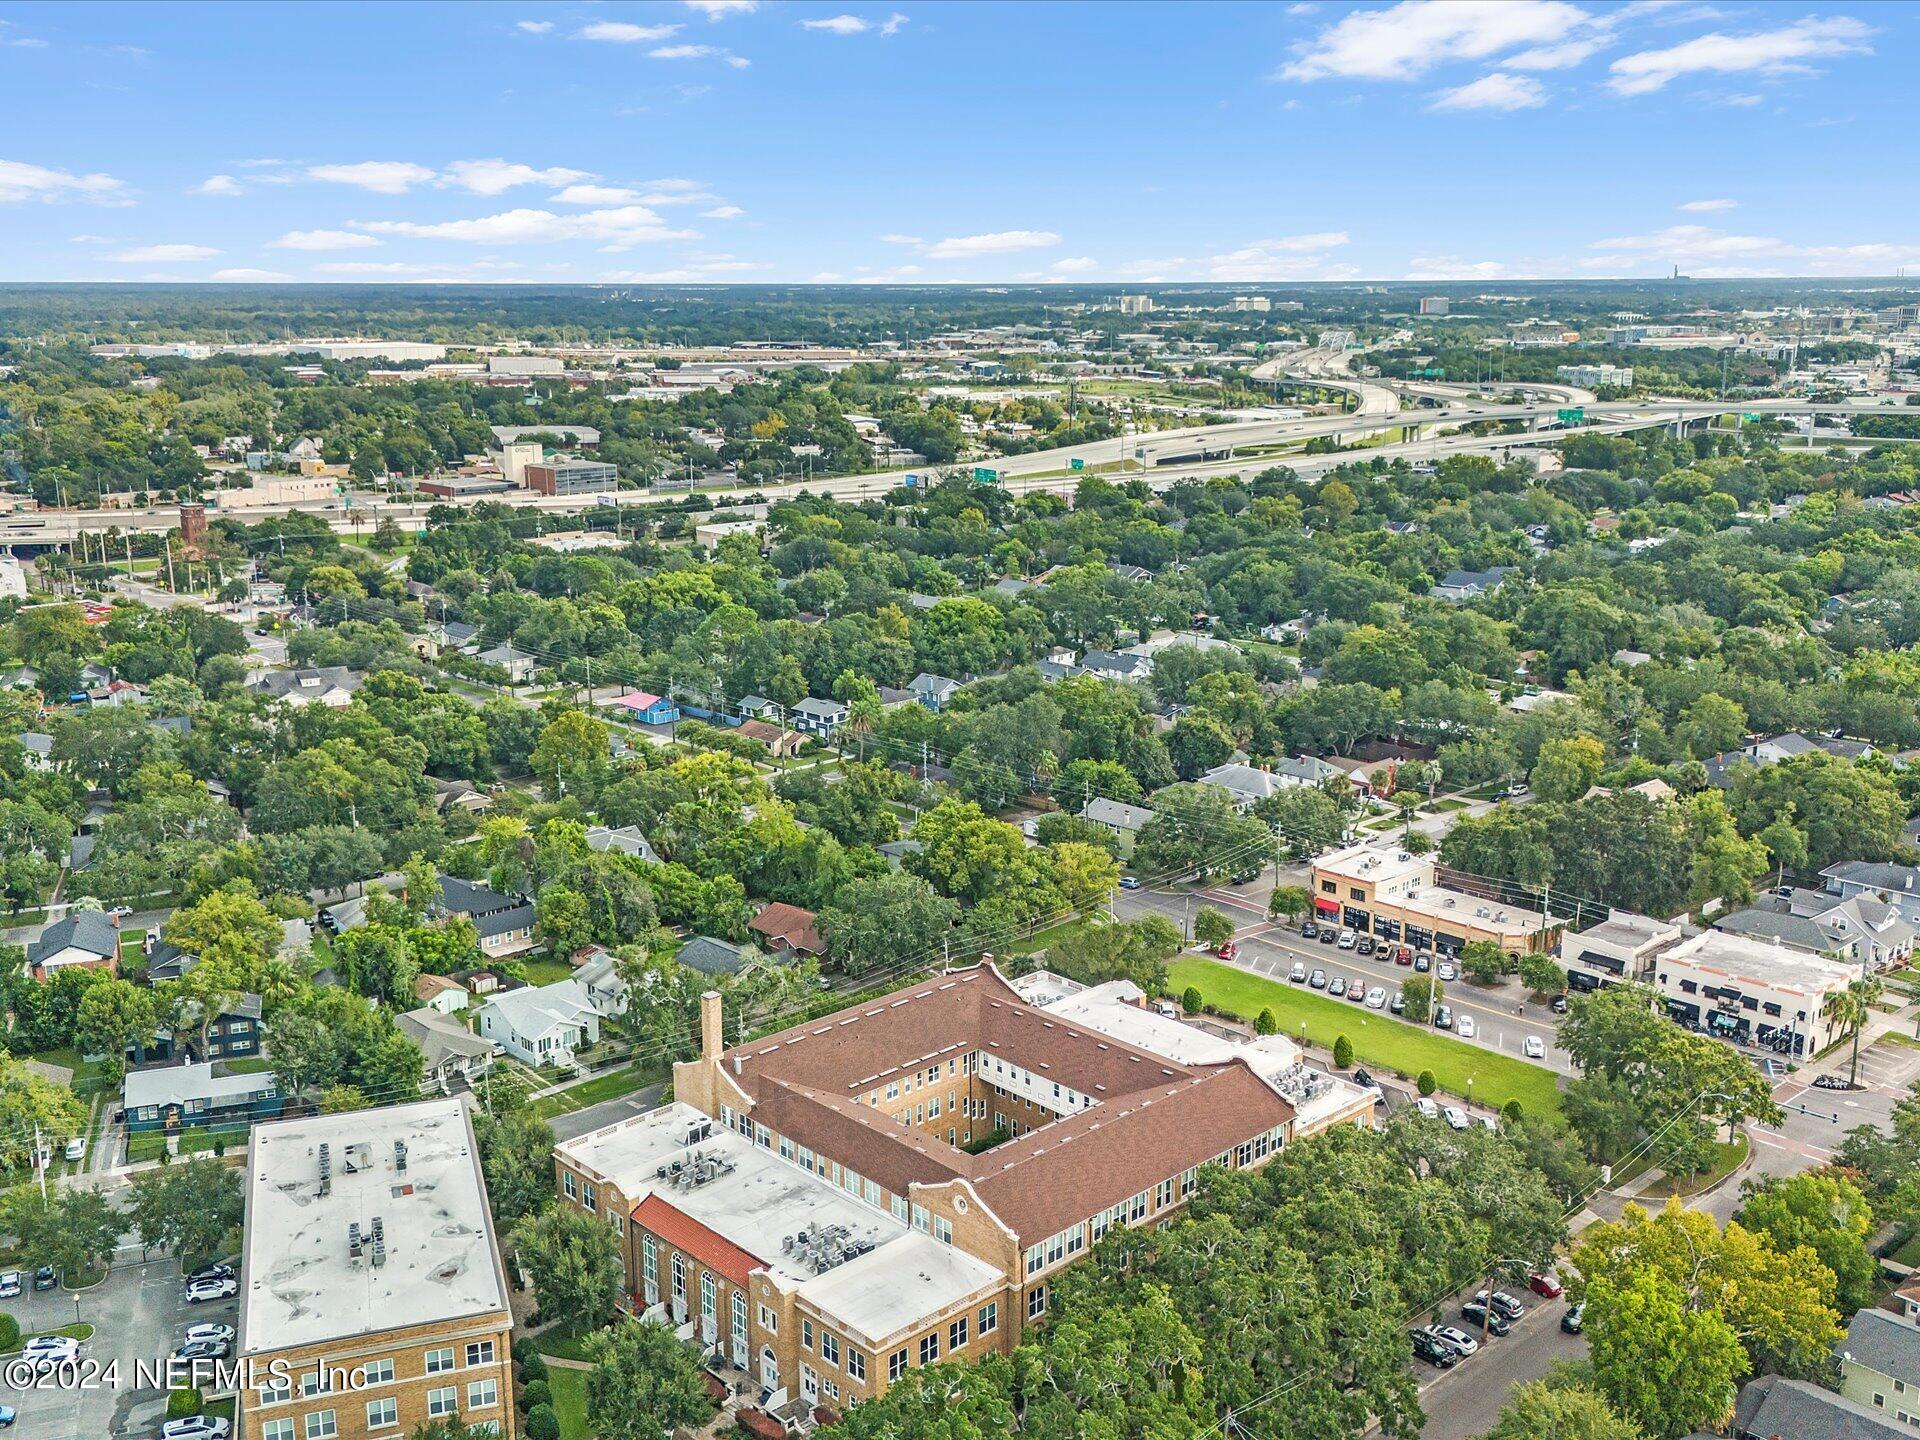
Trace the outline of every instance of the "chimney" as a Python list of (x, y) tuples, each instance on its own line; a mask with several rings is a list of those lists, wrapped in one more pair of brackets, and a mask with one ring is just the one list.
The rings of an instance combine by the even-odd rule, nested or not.
[(701, 995), (700, 1005), (701, 1055), (704, 1059), (718, 1059), (723, 1048), (722, 1030), (723, 1010), (721, 993), (716, 990), (708, 990)]

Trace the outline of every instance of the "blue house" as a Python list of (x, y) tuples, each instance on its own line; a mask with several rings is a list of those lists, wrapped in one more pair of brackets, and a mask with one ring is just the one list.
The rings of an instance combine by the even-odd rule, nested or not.
[(217, 1074), (213, 1061), (194, 1064), (174, 1065), (130, 1072), (123, 1081), (123, 1101), (128, 1131), (176, 1130), (187, 1127), (215, 1127), (243, 1129), (258, 1121), (278, 1117), (284, 1103), (273, 1073)]
[(633, 719), (646, 724), (669, 724), (677, 722), (681, 717), (681, 712), (671, 699), (643, 691), (636, 691), (620, 697), (613, 702), (614, 707), (627, 711)]

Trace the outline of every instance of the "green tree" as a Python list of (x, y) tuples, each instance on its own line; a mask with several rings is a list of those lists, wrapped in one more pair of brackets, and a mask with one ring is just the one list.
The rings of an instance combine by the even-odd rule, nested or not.
[(1496, 983), (1505, 973), (1509, 962), (1506, 953), (1496, 942), (1478, 940), (1469, 942), (1462, 949), (1460, 960), (1462, 972), (1475, 981), (1485, 984)]
[(1479, 1440), (1644, 1440), (1644, 1434), (1637, 1425), (1621, 1416), (1598, 1391), (1579, 1384), (1556, 1384), (1549, 1381), (1529, 1381), (1514, 1386), (1496, 1424)]
[(1114, 856), (1104, 848), (1073, 841), (1046, 846), (1045, 853), (1051, 865), (1052, 879), (1070, 906), (1083, 917), (1095, 914), (1108, 902), (1120, 878), (1121, 868)]
[(1311, 898), (1304, 887), (1296, 885), (1276, 885), (1269, 896), (1268, 917), (1283, 918), (1291, 923), (1299, 918), (1310, 908)]
[(126, 1219), (102, 1193), (86, 1187), (50, 1188), (43, 1199), (35, 1185), (21, 1185), (0, 1198), (0, 1226), (19, 1239), (20, 1251), (51, 1265), (68, 1284), (80, 1281), (91, 1272), (105, 1269), (116, 1250)]
[(819, 913), (818, 928), (828, 947), (828, 957), (852, 976), (864, 974), (903, 955), (930, 957), (939, 954), (959, 915), (959, 905), (937, 893), (927, 881), (916, 875), (901, 872), (854, 879)]
[(544, 1209), (553, 1201), (553, 1134), (543, 1119), (530, 1110), (514, 1109), (501, 1113), (477, 1112), (473, 1118), (489, 1200), (498, 1231), (509, 1231), (526, 1216)]
[(569, 794), (585, 804), (591, 804), (598, 794), (610, 766), (609, 731), (604, 723), (585, 712), (570, 710), (559, 715), (544, 728), (528, 760), (545, 793), (555, 801)]
[(624, 1271), (617, 1237), (608, 1226), (572, 1206), (558, 1206), (524, 1217), (513, 1230), (515, 1248), (532, 1281), (533, 1290), (543, 1315), (562, 1320), (578, 1330), (595, 1330), (608, 1323), (617, 1311)]
[(1339, 1069), (1346, 1069), (1352, 1065), (1354, 1056), (1352, 1043), (1345, 1034), (1341, 1034), (1335, 1040), (1332, 1052), (1334, 1066)]
[(699, 1358), (664, 1325), (648, 1321), (628, 1319), (589, 1339), (587, 1354), (592, 1366), (586, 1381), (587, 1417), (600, 1440), (654, 1440), (681, 1427), (694, 1427), (704, 1422), (713, 1412)]
[(1743, 1202), (1737, 1217), (1741, 1224), (1764, 1238), (1783, 1255), (1802, 1245), (1810, 1249), (1836, 1278), (1835, 1308), (1845, 1315), (1873, 1304), (1880, 1286), (1880, 1266), (1866, 1245), (1876, 1226), (1873, 1211), (1862, 1191), (1843, 1175), (1830, 1169), (1744, 1183)]
[(1201, 1013), (1204, 1009), (1204, 998), (1201, 991), (1197, 987), (1189, 986), (1183, 990), (1181, 997), (1181, 1005), (1185, 1013), (1192, 1015)]
[(1401, 985), (1401, 993), (1404, 1003), (1404, 1014), (1409, 1023), (1424, 1024), (1430, 1020), (1443, 995), (1443, 986), (1433, 974), (1414, 973), (1408, 976)]
[(1698, 1430), (1718, 1428), (1732, 1412), (1738, 1380), (1746, 1369), (1746, 1356), (1732, 1328), (1719, 1314), (1688, 1309), (1682, 1287), (1654, 1270), (1639, 1270), (1622, 1280), (1589, 1280), (1586, 1293), (1586, 1325), (1595, 1384), (1623, 1417), (1655, 1440), (1674, 1440)]
[(1194, 917), (1193, 930), (1195, 941), (1210, 949), (1217, 950), (1233, 937), (1235, 929), (1233, 922), (1226, 914), (1209, 906), (1202, 906)]
[(144, 1248), (170, 1251), (178, 1256), (184, 1270), (234, 1250), (245, 1203), (239, 1172), (213, 1159), (198, 1157), (134, 1174), (130, 1215)]
[(1557, 994), (1565, 988), (1565, 974), (1553, 961), (1550, 955), (1539, 952), (1527, 952), (1520, 957), (1519, 967), (1522, 980), (1530, 989), (1539, 994)]
[(1586, 737), (1549, 740), (1541, 748), (1530, 778), (1531, 787), (1538, 798), (1547, 802), (1568, 803), (1581, 799), (1597, 783), (1605, 762), (1605, 752), (1599, 741)]

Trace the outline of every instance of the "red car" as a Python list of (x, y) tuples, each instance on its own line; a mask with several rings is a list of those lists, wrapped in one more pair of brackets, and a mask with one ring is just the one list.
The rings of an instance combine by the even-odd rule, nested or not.
[(1232, 960), (1237, 957), (1237, 944), (1230, 940), (1220, 946), (1216, 953), (1219, 959)]
[(1413, 952), (1409, 947), (1402, 945), (1395, 951), (1394, 961), (1398, 966), (1410, 966), (1413, 961)]
[(1564, 1287), (1554, 1274), (1549, 1272), (1533, 1271), (1528, 1276), (1529, 1287), (1534, 1293), (1549, 1298), (1557, 1298), (1564, 1293)]

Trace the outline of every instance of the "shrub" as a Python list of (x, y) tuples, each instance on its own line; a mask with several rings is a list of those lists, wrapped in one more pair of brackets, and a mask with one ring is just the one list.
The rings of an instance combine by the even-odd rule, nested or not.
[(184, 1418), (202, 1413), (203, 1399), (199, 1388), (185, 1387), (172, 1389), (168, 1397), (167, 1415), (169, 1419)]
[(1202, 1011), (1204, 1003), (1199, 987), (1189, 986), (1184, 991), (1181, 998), (1181, 1004), (1187, 1014), (1196, 1014)]
[(1431, 1096), (1437, 1089), (1437, 1080), (1431, 1070), (1422, 1070), (1417, 1078), (1416, 1084), (1420, 1095), (1424, 1097)]
[(10, 1314), (0, 1312), (0, 1353), (11, 1352), (20, 1346), (22, 1333), (18, 1321)]
[(532, 1359), (540, 1358), (536, 1342), (530, 1337), (524, 1337), (514, 1343), (512, 1347), (513, 1357), (524, 1366)]
[(1342, 1034), (1337, 1037), (1333, 1047), (1333, 1061), (1336, 1068), (1345, 1069), (1353, 1064), (1353, 1048), (1350, 1040), (1346, 1035)]
[(1278, 1022), (1277, 1017), (1271, 1007), (1266, 1007), (1261, 1010), (1255, 1020), (1254, 1028), (1257, 1034), (1268, 1035), (1275, 1033), (1278, 1029)]
[(519, 1393), (520, 1407), (523, 1411), (529, 1411), (536, 1406), (550, 1404), (550, 1389), (547, 1381), (536, 1379), (523, 1384)]
[(529, 1351), (521, 1362), (521, 1375), (523, 1383), (532, 1383), (536, 1381), (545, 1381), (549, 1374), (549, 1367), (544, 1356), (536, 1351)]
[(1509, 1123), (1522, 1121), (1524, 1115), (1524, 1111), (1521, 1101), (1517, 1099), (1510, 1099), (1502, 1109), (1501, 1114)]
[(559, 1440), (560, 1429), (556, 1414), (550, 1404), (543, 1404), (529, 1411), (522, 1431), (527, 1440)]

